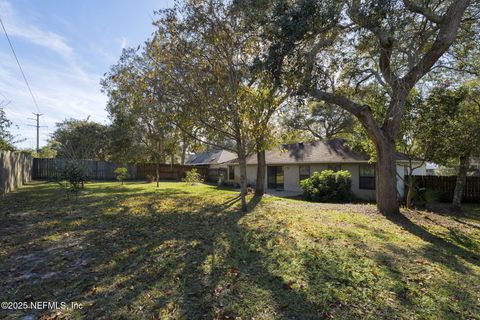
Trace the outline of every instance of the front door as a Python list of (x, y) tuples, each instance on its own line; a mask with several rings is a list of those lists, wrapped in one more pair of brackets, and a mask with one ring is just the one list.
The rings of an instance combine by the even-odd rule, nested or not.
[(281, 166), (268, 166), (268, 188), (274, 189), (278, 189), (283, 190), (284, 186), (284, 178), (283, 167)]

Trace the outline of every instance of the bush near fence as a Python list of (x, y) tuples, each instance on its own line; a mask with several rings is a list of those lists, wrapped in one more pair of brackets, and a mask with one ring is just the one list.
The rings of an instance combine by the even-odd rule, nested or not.
[[(433, 190), (438, 196), (440, 201), (445, 202), (451, 202), (453, 199), (453, 195), (456, 183), (456, 176), (414, 176), (417, 184), (419, 188), (423, 188), (427, 190)], [(465, 202), (475, 202), (480, 203), (480, 177), (476, 177), (468, 176), (467, 178), (465, 187), (463, 192), (462, 201)]]
[(0, 151), (0, 194), (5, 194), (17, 188), (30, 181), (32, 174), (32, 159), (31, 155), (24, 153), (20, 152), (4, 151)]

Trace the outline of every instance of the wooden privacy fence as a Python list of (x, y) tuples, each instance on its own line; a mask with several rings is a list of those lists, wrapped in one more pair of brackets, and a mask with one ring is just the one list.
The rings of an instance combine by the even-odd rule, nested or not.
[(32, 159), (31, 155), (25, 153), (8, 151), (0, 151), (0, 194), (5, 194), (21, 186), (25, 183), (30, 181), (32, 173)]
[[(74, 162), (84, 168), (84, 169), (89, 180), (114, 180), (116, 177), (114, 170), (121, 165), (106, 161), (84, 160), (73, 160), (57, 158), (50, 159), (44, 158), (34, 158), (33, 163), (32, 178), (38, 180), (46, 179), (48, 180), (52, 180), (60, 178), (66, 164), (70, 162)], [(136, 167), (133, 165), (126, 165), (129, 175), (129, 179), (136, 179)]]
[[(161, 180), (180, 180), (184, 178), (187, 171), (196, 168), (203, 177), (209, 181), (217, 181), (220, 173), (222, 172), (226, 178), (226, 169), (220, 168), (212, 169), (205, 166), (191, 166), (175, 164), (174, 165), (166, 164), (160, 164), (159, 169), (159, 176)], [(72, 160), (56, 158), (52, 159), (42, 158), (34, 158), (33, 163), (32, 178), (36, 180), (54, 180), (60, 178), (67, 163)], [(116, 178), (114, 170), (121, 165), (106, 161), (84, 160), (76, 160), (74, 161), (83, 167), (87, 174), (88, 179), (93, 180), (113, 180)], [(136, 179), (141, 180), (156, 177), (156, 164), (150, 163), (145, 164), (132, 164), (126, 166), (129, 172), (129, 179), (134, 180)]]
[[(435, 191), (438, 195), (441, 201), (449, 202), (453, 200), (453, 195), (456, 183), (456, 176), (414, 176), (419, 187), (427, 190), (431, 190)], [(465, 187), (463, 192), (462, 201), (469, 202), (480, 202), (480, 177), (475, 177), (469, 176), (467, 178)]]
[[(200, 166), (195, 166), (175, 164), (174, 165), (166, 164), (159, 164), (159, 176), (161, 180), (180, 180), (185, 178), (186, 172), (194, 168), (206, 179), (208, 178), (208, 167)], [(147, 179), (150, 177), (156, 177), (156, 164), (150, 163), (146, 164), (136, 164), (137, 172), (137, 179)]]

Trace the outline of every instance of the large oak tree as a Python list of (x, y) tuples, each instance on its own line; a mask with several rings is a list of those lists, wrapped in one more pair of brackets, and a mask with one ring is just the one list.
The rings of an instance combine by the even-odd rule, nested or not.
[[(474, 3), (468, 0), (446, 1), (439, 0), (433, 1), (396, 0), (382, 1), (319, 1), (309, 0), (287, 1), (278, 0), (255, 2), (267, 15), (264, 26), (271, 50), (264, 62), (279, 79), (296, 77), (297, 93), (341, 107), (355, 116), (363, 126), (375, 146), (377, 158), (377, 206), (380, 212), (390, 215), (398, 215), (399, 209), (396, 188), (395, 148), (407, 99), (412, 89), (440, 60), (456, 39), (460, 28), (472, 28), (472, 22), (478, 21), (474, 15)], [(381, 117), (375, 117), (369, 105), (351, 93), (356, 90), (343, 91), (343, 88), (361, 88), (373, 83), (383, 86), (388, 93), (388, 99)]]

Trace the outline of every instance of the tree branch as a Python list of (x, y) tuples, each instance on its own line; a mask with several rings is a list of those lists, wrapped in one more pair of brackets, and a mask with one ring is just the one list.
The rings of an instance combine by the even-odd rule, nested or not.
[(416, 65), (407, 73), (403, 79), (408, 88), (412, 88), (420, 78), (422, 78), (433, 66), (438, 60), (447, 50), (456, 38), (462, 17), (471, 0), (459, 0), (457, 1), (453, 1), (452, 3), (442, 18), (442, 22), (440, 24), (439, 32), (436, 39), (429, 50), (424, 55)]
[(351, 113), (358, 118), (366, 130), (369, 135), (373, 140), (378, 141), (384, 139), (384, 135), (378, 126), (373, 116), (371, 109), (368, 105), (362, 105), (355, 102), (343, 96), (323, 91), (323, 90), (316, 89), (311, 92), (312, 96), (325, 102), (334, 104)]
[(441, 16), (437, 14), (432, 10), (428, 8), (420, 6), (412, 1), (408, 0), (403, 0), (404, 4), (406, 8), (415, 13), (421, 14), (423, 16), (428, 20), (436, 24), (441, 24), (443, 20), (444, 17)]
[(390, 61), (394, 43), (394, 39), (388, 32), (379, 26), (381, 26), (380, 22), (374, 20), (360, 11), (360, 1), (356, 1), (352, 1), (349, 11), (350, 18), (363, 28), (367, 29), (375, 35), (378, 41), (380, 48), (380, 55), (379, 62), (380, 70), (387, 83), (393, 86), (399, 79), (391, 67)]

